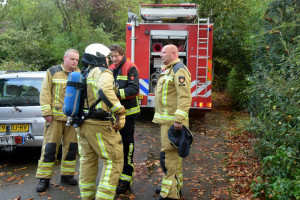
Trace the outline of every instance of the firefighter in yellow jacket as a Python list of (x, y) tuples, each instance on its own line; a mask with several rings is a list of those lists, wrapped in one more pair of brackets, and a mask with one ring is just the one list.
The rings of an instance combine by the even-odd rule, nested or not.
[(162, 67), (162, 72), (159, 77), (155, 91), (155, 112), (153, 122), (161, 125), (161, 139), (160, 162), (164, 173), (160, 190), (160, 199), (179, 199), (181, 195), (181, 190), (183, 186), (182, 161), (181, 157), (179, 157), (177, 148), (171, 145), (168, 135), (168, 131), (171, 125), (174, 125), (175, 130), (181, 130), (183, 125), (188, 127), (189, 123), (188, 115), (191, 103), (191, 75), (186, 66), (181, 63), (178, 54), (178, 48), (174, 45), (167, 45), (163, 47), (161, 54), (161, 58), (164, 64)]
[(74, 178), (76, 163), (76, 156), (78, 151), (77, 138), (76, 132), (74, 128), (65, 126), (67, 118), (63, 113), (63, 106), (68, 75), (71, 72), (76, 71), (80, 72), (80, 70), (77, 66), (79, 59), (79, 52), (74, 49), (68, 49), (65, 53), (64, 58), (64, 62), (60, 65), (49, 68), (43, 82), (40, 97), (40, 103), (42, 111), (42, 115), (45, 120), (44, 137), (41, 155), (38, 165), (36, 177), (40, 179), (39, 183), (36, 189), (38, 193), (45, 191), (49, 186), (50, 179), (51, 179), (53, 170), (59, 147), (62, 141), (61, 179), (61, 181), (70, 185), (76, 185), (79, 183)]
[[(116, 188), (123, 168), (123, 148), (122, 139), (119, 130), (125, 125), (125, 109), (121, 104), (116, 95), (114, 89), (114, 80), (112, 72), (108, 68), (108, 56), (110, 51), (107, 47), (101, 44), (95, 43), (86, 47), (82, 62), (85, 67), (82, 71), (83, 76), (86, 81), (86, 88), (83, 89), (83, 96), (81, 99), (84, 103), (82, 115), (79, 119), (86, 119), (77, 127), (80, 160), (79, 186), (82, 200), (88, 200), (97, 199), (95, 200), (109, 199), (113, 200), (116, 192)], [(103, 161), (102, 171), (98, 186), (96, 188), (96, 179), (98, 172), (99, 156)], [(114, 116), (112, 119), (111, 113)], [(112, 120), (115, 117), (116, 121)]]

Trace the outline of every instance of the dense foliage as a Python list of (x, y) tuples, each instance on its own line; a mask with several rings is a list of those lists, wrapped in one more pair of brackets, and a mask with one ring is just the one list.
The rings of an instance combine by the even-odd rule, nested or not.
[(124, 46), (125, 31), (125, 27), (127, 20), (127, 13), (128, 9), (138, 9), (138, 5), (137, 1), (131, 1), (132, 5), (125, 0), (121, 1), (102, 0), (98, 1), (91, 0), (87, 1), (75, 0), (68, 0), (64, 1), (56, 0), (20, 0), (16, 1), (8, 0), (6, 4), (0, 4), (0, 40), (0, 70), (5, 70), (8, 63), (14, 63), (24, 70), (44, 70), (52, 66), (61, 62), (65, 50), (69, 48), (74, 48), (78, 50), (83, 54), (85, 47), (90, 44), (96, 42), (108, 45), (112, 43), (117, 42)]
[(264, 168), (261, 176), (253, 185), (255, 196), (262, 196), (268, 199), (299, 199), (300, 197), (300, 137), (300, 101), (299, 66), (300, 54), (299, 50), (300, 36), (299, 38), (300, 29), (299, 25), (300, 19), (300, 2), (291, 0), (281, 0), (270, 3), (264, 16), (265, 20), (262, 24), (260, 34), (255, 36), (253, 42), (254, 43), (252, 67), (253, 73), (250, 77), (251, 85), (248, 90), (250, 98), (249, 109), (253, 117), (251, 130), (257, 134), (256, 147), (257, 152), (261, 157)]

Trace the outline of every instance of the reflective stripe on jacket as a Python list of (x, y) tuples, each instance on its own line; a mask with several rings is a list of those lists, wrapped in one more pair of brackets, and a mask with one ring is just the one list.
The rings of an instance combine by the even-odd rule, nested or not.
[(115, 81), (118, 86), (117, 96), (120, 100), (122, 105), (125, 107), (126, 111), (126, 116), (132, 116), (136, 114), (140, 113), (140, 108), (138, 100), (139, 88), (139, 81), (138, 70), (135, 64), (124, 57), (121, 62), (119, 66), (117, 66), (113, 64), (109, 67), (113, 72), (114, 77)]
[(181, 63), (179, 58), (168, 65), (162, 66), (162, 72), (159, 77), (155, 91), (155, 113), (153, 121), (154, 123), (163, 124), (169, 123), (170, 121), (174, 121), (182, 123), (184, 125), (188, 126), (188, 115), (191, 104), (191, 75), (186, 66)]
[[(112, 72), (108, 69), (98, 67), (94, 67), (89, 73), (87, 79), (87, 91), (88, 101), (89, 107), (93, 105), (99, 97), (99, 92), (101, 95), (101, 101), (96, 105), (96, 109), (101, 108), (106, 111), (109, 112), (111, 111), (112, 113), (117, 114), (123, 111), (125, 109), (124, 108), (121, 104), (114, 91), (114, 81)], [(99, 123), (99, 120), (86, 118), (85, 122), (90, 123)], [(104, 124), (111, 125), (111, 121), (103, 121), (100, 123)], [(87, 105), (85, 105), (86, 109)]]
[[(71, 73), (65, 70), (62, 64), (61, 65), (57, 65), (52, 67), (47, 70), (47, 73), (43, 81), (42, 87), (40, 95), (40, 103), (42, 112), (42, 116), (44, 116), (53, 115), (53, 119), (55, 120), (66, 121), (67, 117), (63, 114), (63, 106), (66, 89), (67, 82), (69, 73)], [(74, 70), (75, 71), (80, 72), (80, 70), (77, 66)]]

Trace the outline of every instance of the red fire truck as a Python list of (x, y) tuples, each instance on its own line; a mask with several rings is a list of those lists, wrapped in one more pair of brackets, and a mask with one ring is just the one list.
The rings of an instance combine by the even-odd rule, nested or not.
[(141, 107), (154, 107), (154, 92), (160, 70), (162, 64), (160, 56), (163, 45), (172, 44), (177, 45), (179, 52), (179, 57), (188, 68), (191, 73), (191, 88), (192, 100), (191, 109), (197, 109), (210, 110), (212, 106), (211, 100), (212, 68), (212, 57), (213, 27), (210, 18), (198, 18), (198, 5), (194, 4), (174, 4), (170, 5), (162, 4), (140, 4), (140, 15), (142, 22), (138, 22), (138, 16), (130, 12), (128, 14), (129, 21), (126, 28), (126, 56), (132, 60), (137, 66), (139, 70), (140, 86), (140, 92), (139, 99)]

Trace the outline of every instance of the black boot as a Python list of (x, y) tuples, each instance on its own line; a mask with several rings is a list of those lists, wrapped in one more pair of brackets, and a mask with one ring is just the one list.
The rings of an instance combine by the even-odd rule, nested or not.
[(43, 179), (41, 178), (39, 183), (36, 189), (37, 192), (44, 192), (49, 186), (50, 179)]
[(116, 194), (123, 194), (127, 192), (130, 188), (130, 182), (126, 181), (124, 181), (120, 180), (118, 185), (116, 189)]
[(63, 183), (67, 183), (65, 184), (71, 185), (73, 186), (78, 185), (78, 181), (75, 179), (73, 175), (61, 175), (61, 182)]

